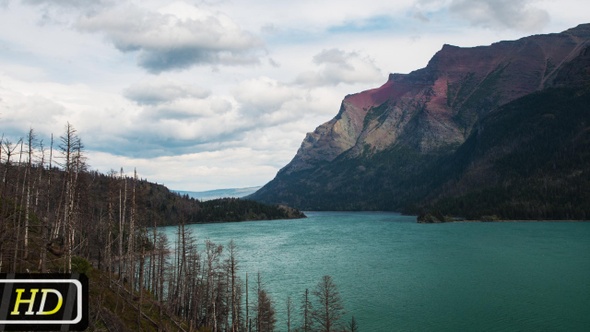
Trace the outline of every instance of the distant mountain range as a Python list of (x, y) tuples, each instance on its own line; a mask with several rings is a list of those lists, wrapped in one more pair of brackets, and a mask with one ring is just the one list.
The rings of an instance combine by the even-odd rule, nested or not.
[(531, 36), (514, 41), (503, 41), (491, 45), (468, 48), (445, 45), (430, 61), (426, 67), (407, 74), (391, 74), (384, 86), (345, 97), (336, 117), (309, 133), (291, 162), (278, 172), (277, 177), (249, 197), (263, 202), (287, 204), (305, 210), (395, 210), (409, 213), (464, 216), (472, 219), (490, 215), (511, 219), (588, 219), (590, 213), (590, 24), (583, 24), (561, 33)]
[(205, 191), (196, 192), (192, 191), (174, 191), (182, 195), (187, 195), (192, 198), (198, 199), (204, 201), (216, 199), (221, 198), (241, 198), (249, 195), (255, 192), (261, 188), (261, 186), (257, 186), (257, 187), (237, 188), (220, 189)]

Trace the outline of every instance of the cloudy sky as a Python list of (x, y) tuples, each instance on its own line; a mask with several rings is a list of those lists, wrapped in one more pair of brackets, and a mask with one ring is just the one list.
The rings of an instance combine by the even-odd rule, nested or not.
[(590, 3), (586, 0), (295, 0), (210, 0), (194, 1), (134, 0), (0, 0), (0, 134), (14, 142), (32, 127), (48, 147), (50, 134), (61, 135), (68, 121), (76, 128), (85, 145), (90, 168), (105, 172), (122, 167), (130, 174), (135, 167), (142, 177), (177, 190), (195, 191), (264, 185), (294, 156), (305, 134), (336, 115), (343, 96), (379, 86), (385, 82), (389, 73), (406, 73), (424, 67), (432, 56), (444, 43), (467, 47), (520, 38), (532, 34), (559, 32), (590, 20)]

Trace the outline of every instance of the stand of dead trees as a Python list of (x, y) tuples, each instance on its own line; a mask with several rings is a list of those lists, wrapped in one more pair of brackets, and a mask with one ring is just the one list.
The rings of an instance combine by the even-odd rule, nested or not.
[[(57, 147), (58, 155), (54, 155), (54, 141), (52, 136), (48, 152), (42, 140), (38, 140), (34, 130), (30, 129), (26, 137), (14, 142), (2, 136), (0, 154), (0, 168), (2, 175), (2, 185), (0, 192), (0, 272), (9, 270), (15, 272), (46, 271), (48, 257), (45, 250), (39, 250), (39, 243), (30, 243), (33, 234), (56, 256), (65, 258), (60, 260), (64, 265), (59, 269), (64, 272), (72, 272), (72, 252), (82, 250), (86, 244), (85, 238), (77, 237), (85, 225), (82, 214), (81, 205), (84, 198), (80, 175), (87, 170), (83, 152), (84, 147), (74, 128), (68, 123)], [(29, 255), (39, 255), (33, 261)], [(61, 170), (54, 168), (54, 164), (61, 166)]]
[[(176, 317), (183, 322), (177, 328), (193, 331), (275, 331), (277, 317), (271, 293), (265, 289), (259, 273), (254, 287), (248, 288), (248, 276), (240, 271), (237, 246), (233, 241), (224, 246), (209, 241), (197, 242), (197, 236), (184, 224), (199, 210), (198, 201), (172, 194), (158, 186), (138, 178), (136, 170), (131, 177), (122, 169), (104, 174), (88, 170), (83, 143), (73, 126), (67, 123), (61, 136), (55, 141), (52, 135), (48, 144), (38, 138), (32, 128), (24, 138), (12, 140), (2, 135), (0, 145), (0, 273), (45, 272), (88, 272), (91, 267), (105, 272), (108, 285), (122, 297), (130, 296), (139, 303), (150, 301), (158, 307), (160, 321), (165, 317)], [(313, 307), (310, 293), (307, 289), (300, 316), (292, 313), (294, 304), (289, 299), (287, 325), (289, 331), (336, 331), (336, 327), (341, 328), (342, 304), (331, 278), (325, 277), (312, 293), (318, 302)], [(158, 230), (159, 226), (170, 224), (169, 216), (176, 216), (177, 230), (173, 240)], [(142, 327), (142, 305), (137, 305), (137, 327)]]

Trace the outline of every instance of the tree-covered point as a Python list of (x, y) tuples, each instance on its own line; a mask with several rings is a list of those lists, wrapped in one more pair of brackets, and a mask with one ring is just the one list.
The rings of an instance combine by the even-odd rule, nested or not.
[(249, 220), (268, 220), (283, 219), (304, 218), (305, 216), (302, 212), (285, 206), (277, 205), (269, 205), (245, 199), (233, 198), (221, 198), (218, 199), (200, 202), (199, 209), (194, 216), (196, 222), (229, 222)]

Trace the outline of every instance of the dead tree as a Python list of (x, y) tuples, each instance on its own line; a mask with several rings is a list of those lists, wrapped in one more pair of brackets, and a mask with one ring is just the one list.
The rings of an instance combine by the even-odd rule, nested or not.
[[(4, 213), (9, 214), (6, 218), (8, 220), (0, 220), (1, 222), (0, 226), (5, 226), (7, 222), (11, 219), (8, 204), (10, 195), (16, 203), (16, 197), (10, 193), (8, 184), (12, 174), (10, 172), (12, 167), (11, 160), (14, 156), (15, 152), (22, 140), (20, 140), (15, 144), (3, 137), (1, 144), (0, 150), (5, 156), (4, 170), (2, 180), (2, 187), (0, 191), (0, 197), (2, 200), (2, 213), (0, 214), (0, 218), (4, 218)], [(13, 248), (12, 259), (12, 271), (16, 271), (16, 258), (18, 242), (17, 236), (19, 232), (17, 228), (14, 234), (1, 230), (0, 239), (0, 272), (4, 264), (4, 258), (8, 260), (7, 264), (11, 263), (10, 253), (9, 250)], [(14, 246), (10, 248), (5, 247), (11, 237), (14, 242)], [(12, 215), (13, 222), (16, 222), (16, 215)]]
[(124, 268), (123, 261), (123, 242), (125, 218), (125, 208), (127, 185), (126, 179), (123, 174), (123, 169), (121, 166), (120, 173), (120, 180), (124, 182), (119, 189), (119, 223), (118, 246), (118, 269), (119, 277), (122, 281)]
[(237, 256), (237, 248), (234, 241), (230, 241), (228, 249), (229, 255), (227, 264), (228, 268), (227, 274), (230, 279), (230, 291), (231, 299), (230, 297), (231, 309), (231, 332), (237, 332), (240, 326), (239, 317), (239, 309), (238, 280), (237, 274), (238, 268), (236, 254)]
[(313, 308), (311, 300), (309, 296), (309, 289), (306, 289), (303, 296), (301, 304), (302, 317), (302, 321), (303, 325), (302, 324), (301, 330), (304, 332), (308, 332), (312, 331), (313, 326), (313, 322), (312, 317)]
[(340, 327), (340, 321), (339, 321), (344, 314), (344, 308), (343, 303), (336, 285), (330, 275), (325, 275), (317, 285), (313, 293), (316, 298), (318, 306), (312, 313), (313, 320), (320, 326), (320, 331), (325, 332), (337, 331)]
[(288, 296), (286, 301), (287, 319), (287, 332), (290, 332), (291, 330), (291, 318), (292, 314), (293, 302), (290, 296)]
[(25, 169), (25, 173), (23, 181), (23, 192), (26, 185), (26, 195), (24, 207), (25, 207), (24, 216), (24, 220), (23, 255), (24, 259), (27, 259), (28, 255), (29, 230), (30, 214), (30, 205), (32, 186), (31, 180), (32, 164), (34, 144), (36, 140), (36, 138), (32, 127), (29, 131), (27, 138), (27, 146), (28, 150), (27, 155), (27, 163)]
[(77, 204), (76, 199), (78, 196), (76, 191), (78, 183), (78, 177), (81, 172), (85, 170), (85, 158), (82, 153), (84, 147), (73, 126), (68, 121), (64, 135), (60, 137), (61, 143), (59, 147), (62, 155), (63, 162), (62, 166), (64, 173), (64, 185), (65, 191), (64, 200), (64, 213), (62, 223), (57, 225), (55, 228), (54, 238), (57, 238), (62, 227), (64, 230), (62, 234), (65, 239), (64, 243), (65, 245), (66, 259), (65, 264), (67, 273), (71, 272), (71, 262), (75, 240), (75, 231), (78, 221), (75, 217)]
[(134, 177), (132, 183), (132, 204), (130, 217), (127, 250), (127, 262), (128, 272), (127, 274), (132, 290), (135, 286), (135, 282), (134, 278), (135, 274), (135, 259), (134, 261), (135, 251), (134, 241), (135, 235), (135, 220), (137, 212), (136, 197), (136, 189), (137, 173), (134, 169)]

